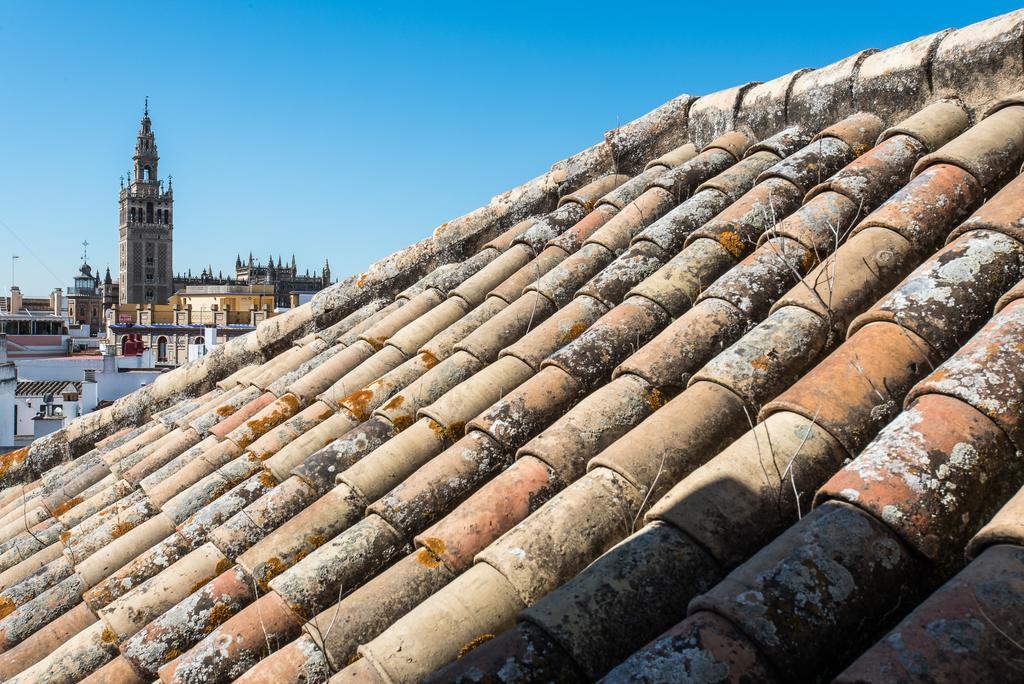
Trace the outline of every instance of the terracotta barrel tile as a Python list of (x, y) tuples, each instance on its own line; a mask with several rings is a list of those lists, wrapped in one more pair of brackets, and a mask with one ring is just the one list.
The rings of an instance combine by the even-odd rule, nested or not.
[(730, 131), (709, 144), (694, 158), (661, 174), (651, 183), (651, 187), (661, 188), (670, 193), (677, 203), (692, 194), (701, 183), (718, 174), (741, 159), (749, 146), (756, 142), (748, 132)]
[(688, 143), (674, 149), (646, 163), (644, 167), (645, 171), (657, 166), (665, 167), (667, 169), (672, 168), (688, 161), (698, 155), (698, 150), (692, 143)]
[(615, 366), (646, 342), (666, 325), (670, 319), (662, 307), (643, 297), (631, 297), (606, 313), (578, 338), (550, 356), (544, 363), (545, 367), (553, 366), (561, 369), (579, 381), (584, 388), (591, 388), (608, 379)]
[[(654, 252), (655, 255), (664, 253), (662, 262), (682, 249), (687, 238), (698, 228), (729, 205), (733, 198), (713, 186), (702, 190), (673, 209), (636, 235), (631, 242), (631, 247), (638, 247), (646, 243), (659, 248), (662, 252)], [(739, 163), (718, 177), (724, 176), (734, 169), (754, 166), (745, 162)], [(753, 182), (752, 176), (762, 167), (758, 167), (746, 175), (750, 178), (748, 188)], [(735, 178), (735, 184), (742, 182), (746, 178)], [(775, 158), (768, 152), (761, 154)]]
[(996, 514), (970, 541), (966, 550), (967, 558), (973, 558), (981, 553), (987, 547), (994, 544), (1013, 544), (1024, 547), (1024, 490), (1017, 492)]
[(455, 577), (444, 564), (420, 550), (405, 557), (310, 620), (305, 627), (306, 634), (302, 639), (310, 639), (321, 647), (333, 669), (341, 670), (355, 658), (358, 645), (369, 641), (381, 633), (396, 620), (450, 582)]
[(90, 588), (133, 559), (145, 550), (161, 541), (174, 531), (174, 522), (163, 513), (158, 513), (119, 536), (115, 536), (110, 543), (76, 564), (75, 569)]
[[(570, 202), (576, 203), (588, 211), (592, 210), (595, 203), (602, 197), (629, 180), (629, 176), (624, 174), (606, 174), (559, 199), (558, 206), (560, 207)], [(689, 145), (684, 145), (664, 155), (666, 163), (661, 165), (670, 166), (674, 163), (680, 163), (691, 157), (696, 155), (696, 149)]]
[(743, 633), (726, 620), (710, 612), (697, 612), (648, 644), (610, 672), (602, 681), (611, 684), (637, 683), (654, 684), (672, 679), (682, 673), (693, 673), (699, 676), (710, 669), (721, 682), (775, 682), (783, 680), (777, 676), (771, 664)]
[(793, 124), (770, 136), (750, 146), (745, 152), (743, 161), (748, 160), (760, 153), (770, 152), (778, 159), (787, 157), (810, 143), (814, 134), (813, 130), (801, 124)]
[(793, 306), (779, 309), (730, 347), (719, 354), (694, 375), (690, 382), (708, 381), (717, 383), (729, 388), (744, 400), (748, 406), (756, 408), (782, 391), (826, 353), (832, 341), (826, 321), (805, 309)]
[(408, 552), (409, 546), (401, 534), (379, 516), (368, 515), (316, 549), (269, 583), (270, 588), (282, 597), (292, 610), (304, 618), (312, 617), (337, 601), (343, 593), (359, 586), (386, 567), (396, 558)]
[[(600, 204), (585, 217), (557, 237), (552, 238), (545, 249), (541, 252), (541, 256), (548, 252), (548, 246), (563, 250), (565, 256), (576, 252), (583, 245), (584, 241), (596, 232), (618, 212), (618, 208), (608, 204)], [(639, 195), (642, 190), (638, 186), (634, 186), (635, 194), (628, 199), (627, 203)], [(624, 188), (624, 184), (617, 190)]]
[(835, 192), (825, 192), (814, 197), (793, 214), (783, 220), (771, 231), (771, 235), (781, 235), (796, 240), (816, 254), (822, 255), (830, 253), (838, 247), (843, 238), (871, 207), (867, 207)]
[(621, 301), (629, 289), (660, 268), (668, 259), (670, 255), (652, 242), (642, 241), (635, 243), (629, 247), (605, 268), (577, 290), (577, 294), (583, 294), (599, 300), (607, 306), (613, 306)]
[(947, 163), (956, 165), (970, 172), (982, 186), (988, 187), (1012, 168), (1018, 167), (1024, 155), (1024, 107), (1012, 106), (1000, 110), (982, 120), (935, 152), (927, 155), (920, 160), (915, 168), (916, 173), (936, 163)]
[(920, 261), (911, 243), (898, 234), (885, 228), (870, 228), (857, 234), (807, 274), (801, 283), (793, 287), (773, 305), (773, 311), (788, 306), (801, 306), (828, 321), (836, 334), (843, 334), (853, 317), (863, 312), (907, 275)]
[(801, 682), (832, 675), (861, 650), (884, 623), (887, 608), (912, 599), (921, 584), (916, 560), (881, 523), (852, 507), (833, 502), (818, 507), (705, 594), (690, 603), (690, 612), (705, 611), (715, 612), (742, 630), (779, 671)]
[[(123, 497), (117, 499), (103, 508), (71, 527), (67, 533), (62, 534), (62, 541), (78, 540), (95, 530), (114, 517), (131, 508), (141, 504), (145, 505), (147, 500), (146, 493), (128, 488)], [(120, 487), (115, 487), (111, 489), (123, 489)]]
[(298, 413), (304, 404), (300, 404), (300, 398), (293, 394), (287, 393), (264, 408), (226, 435), (226, 440), (233, 442), (241, 448), (244, 449), (272, 429)]
[(316, 369), (324, 365), (329, 361), (342, 353), (346, 348), (343, 344), (339, 343), (326, 349), (312, 359), (302, 364), (296, 369), (282, 375), (276, 379), (268, 386), (267, 391), (272, 393), (276, 396), (282, 396), (288, 392), (292, 384), (310, 374)]
[(406, 479), (367, 508), (367, 512), (379, 515), (404, 536), (410, 537), (452, 510), (459, 503), (493, 476), (510, 465), (512, 454), (484, 433), (473, 430), (449, 448), (414, 472)]
[(194, 543), (175, 532), (159, 543), (142, 553), (108, 577), (91, 588), (83, 596), (83, 600), (94, 610), (104, 607), (133, 589), (146, 580), (159, 574), (194, 549)]
[(80, 537), (72, 536), (65, 541), (65, 555), (80, 564), (118, 539), (150, 519), (160, 511), (148, 500), (141, 499), (135, 505), (124, 508), (104, 521), (105, 522), (87, 534)]
[(209, 429), (237, 411), (241, 407), (256, 399), (265, 393), (252, 386), (239, 386), (238, 390), (226, 394), (219, 399), (211, 408), (189, 421), (188, 425), (197, 431), (205, 438), (209, 433)]
[(718, 299), (730, 303), (751, 321), (759, 321), (767, 317), (772, 305), (785, 293), (798, 284), (800, 279), (817, 260), (813, 252), (804, 247), (799, 242), (778, 235), (767, 240), (739, 263), (716, 279), (701, 292), (697, 300)]
[(376, 349), (367, 342), (361, 340), (345, 348), (289, 385), (286, 392), (282, 396), (293, 395), (298, 398), (302, 404), (307, 405), (313, 401), (315, 397), (324, 391), (340, 378), (373, 355)]
[(103, 461), (109, 465), (116, 464), (120, 459), (151, 442), (155, 441), (170, 431), (167, 427), (160, 423), (154, 423), (145, 428), (145, 430), (127, 442), (117, 447), (106, 452), (102, 455)]
[(429, 405), (420, 409), (419, 416), (431, 419), (437, 424), (443, 427), (446, 438), (453, 441), (462, 435), (466, 423), (532, 376), (536, 369), (515, 356), (503, 356), (496, 361), (462, 382)]
[(717, 299), (707, 299), (701, 301), (683, 314), (650, 341), (624, 361), (613, 373), (613, 377), (618, 378), (628, 375), (634, 375), (644, 379), (651, 385), (677, 391), (685, 387), (693, 372), (700, 368), (717, 353), (740, 338), (750, 325), (747, 318), (731, 304)]
[(12, 568), (41, 550), (60, 541), (60, 536), (67, 528), (55, 519), (49, 518), (30, 529), (16, 535), (5, 542), (7, 549), (0, 557), (0, 569), (5, 571)]
[(423, 547), (417, 554), (420, 560), (430, 567), (442, 562), (454, 572), (461, 572), (470, 566), (477, 553), (526, 517), (564, 486), (549, 467), (539, 460), (528, 456), (521, 459), (481, 488), (449, 514), (416, 537), (415, 542)]
[[(626, 248), (633, 237), (656, 220), (661, 218), (680, 202), (671, 191), (658, 187), (651, 187), (587, 238), (578, 254), (584, 253), (589, 245), (600, 245), (614, 254)], [(706, 180), (709, 176), (701, 175), (698, 180)], [(563, 265), (568, 265), (572, 260), (571, 256)], [(719, 157), (728, 158), (728, 155), (718, 153)], [(702, 169), (700, 174), (709, 172)], [(720, 164), (721, 168), (725, 168), (726, 164)], [(542, 287), (541, 292), (548, 294)], [(730, 157), (728, 163), (733, 163)], [(709, 170), (717, 167), (711, 166)]]
[(271, 428), (244, 448), (258, 460), (264, 460), (276, 453), (282, 448), (334, 414), (336, 409), (322, 400), (318, 400), (276, 426)]
[(425, 463), (457, 440), (462, 431), (462, 423), (458, 424), (458, 429), (449, 430), (429, 418), (425, 417), (340, 473), (336, 481), (347, 485), (367, 501), (371, 501), (381, 496)]
[(332, 325), (321, 334), (321, 338), (332, 344), (337, 343), (348, 345), (355, 341), (361, 334), (392, 313), (407, 304), (407, 300), (397, 297), (393, 300), (386, 299), (371, 303), (357, 310), (337, 323)]
[(387, 343), (398, 350), (406, 357), (415, 354), (419, 347), (436, 334), (462, 317), (469, 309), (467, 302), (458, 297), (450, 297), (412, 321), (407, 324), (388, 338)]
[(260, 470), (262, 464), (248, 453), (243, 454), (224, 465), (162, 504), (160, 509), (177, 524), (182, 524), (192, 515), (210, 503), (225, 494)]
[(175, 497), (187, 492), (189, 488), (199, 483), (225, 465), (242, 455), (243, 449), (230, 440), (223, 440), (191, 461), (169, 477), (158, 484), (154, 485), (147, 493), (148, 499), (158, 506), (162, 506)]
[[(759, 185), (772, 178), (784, 180), (797, 188), (801, 199), (810, 189), (855, 159), (857, 155), (848, 144), (836, 137), (819, 135), (814, 141), (774, 165), (760, 175), (757, 180)], [(863, 149), (870, 147), (870, 142)]]
[[(535, 291), (541, 294), (559, 307), (567, 305), (578, 289), (599, 272), (615, 258), (615, 253), (598, 243), (588, 242), (548, 272), (526, 287), (524, 293)], [(624, 241), (628, 244), (628, 238)]]
[(118, 656), (98, 669), (81, 681), (85, 684), (146, 684), (146, 681), (128, 661), (123, 656)]
[(590, 394), (519, 450), (518, 457), (531, 456), (543, 461), (556, 472), (563, 481), (572, 482), (584, 473), (587, 460), (630, 430), (664, 403), (664, 396), (642, 379), (628, 375), (619, 378)]
[(1014, 461), (1015, 449), (996, 425), (968, 405), (949, 397), (934, 394), (921, 396), (881, 432), (865, 450), (831, 479), (818, 494), (820, 500), (836, 498), (861, 508), (883, 521), (910, 546), (936, 562), (959, 562), (959, 553), (948, 558), (950, 544), (959, 549), (1017, 488), (1024, 477), (1024, 471)]
[[(43, 506), (53, 512), (68, 509), (67, 502), (109, 476), (111, 472), (108, 466), (97, 457), (82, 461), (83, 467), (76, 470), (71, 476), (64, 478), (59, 487), (52, 487), (50, 492), (41, 497)], [(173, 431), (168, 434), (177, 436), (177, 431)]]
[(246, 381), (265, 390), (279, 377), (296, 369), (322, 352), (329, 346), (324, 340), (315, 338), (315, 335), (311, 333), (311, 341), (306, 345), (292, 347), (284, 353), (280, 354), (261, 367), (259, 371)]
[(1018, 449), (1024, 449), (1024, 399), (1021, 395), (1021, 388), (1024, 384), (1024, 352), (1021, 342), (1024, 337), (1024, 302), (1015, 302), (1001, 311), (952, 357), (937, 370), (920, 382), (910, 393), (910, 398), (923, 396), (929, 393), (937, 393), (956, 397), (983, 413), (1005, 431)]
[(42, 660), (75, 635), (97, 621), (96, 615), (84, 604), (80, 603), (56, 619), (45, 629), (36, 632), (13, 648), (5, 651), (0, 659), (0, 677), (5, 681)]
[(476, 560), (497, 568), (515, 588), (522, 600), (529, 605), (570, 578), (613, 544), (630, 533), (630, 528), (641, 502), (642, 494), (617, 473), (604, 469), (595, 469), (566, 488), (480, 553)]
[(77, 574), (72, 574), (13, 611), (0, 621), (0, 652), (5, 652), (24, 640), (37, 631), (44, 628), (65, 613), (73, 608), (81, 602), (81, 594), (88, 587)]
[(201, 435), (191, 427), (187, 429), (173, 432), (174, 438), (149, 454), (146, 458), (122, 473), (122, 478), (134, 485), (139, 483), (142, 479), (185, 451), (199, 443), (202, 439)]
[(310, 637), (303, 635), (257, 663), (251, 668), (233, 681), (239, 684), (276, 684), (289, 681), (310, 684), (319, 684), (327, 682), (333, 672), (323, 653)]
[(329, 684), (350, 684), (354, 683), (363, 684), (391, 684), (391, 680), (387, 679), (367, 660), (360, 657), (343, 670), (337, 673), (329, 679)]
[(237, 561), (260, 586), (264, 592), (270, 580), (292, 566), (311, 552), (357, 521), (363, 513), (366, 503), (346, 485), (339, 485), (325, 495), (271, 532), (263, 539), (238, 557)]
[(74, 568), (70, 560), (61, 554), (34, 572), (14, 583), (9, 585), (0, 592), (0, 617), (8, 615), (16, 608), (26, 603), (72, 574)]
[(534, 256), (534, 249), (524, 244), (515, 244), (478, 273), (472, 276), (452, 291), (451, 296), (460, 300), (471, 307), (478, 306), (493, 289), (498, 286), (532, 260)]
[(915, 251), (928, 255), (943, 239), (951, 228), (982, 201), (984, 194), (982, 188), (970, 173), (956, 166), (948, 164), (936, 164), (927, 168), (861, 221), (851, 232), (852, 238), (862, 231), (872, 227), (883, 227), (898, 233), (911, 242)]
[[(421, 346), (419, 350), (419, 362), (424, 368), (414, 377), (417, 377), (451, 355), (456, 345), (478, 328), (497, 315), (509, 304), (506, 300), (496, 296), (488, 296), (482, 303), (460, 319), (437, 334)], [(400, 385), (403, 386), (411, 382), (411, 378)]]
[(665, 172), (666, 168), (659, 165), (647, 169), (631, 178), (614, 190), (607, 193), (598, 200), (596, 210), (600, 210), (602, 206), (609, 206), (617, 211), (622, 209), (635, 200), (648, 188), (651, 183)]
[(944, 355), (953, 354), (969, 332), (977, 329), (989, 316), (998, 297), (1024, 276), (1024, 246), (1002, 234), (988, 231), (972, 231), (949, 244), (915, 270), (897, 287), (851, 323), (850, 335), (871, 321), (887, 321), (895, 323), (917, 334)]
[[(517, 300), (522, 294), (524, 289), (560, 263), (569, 255), (562, 247), (552, 245), (545, 248), (533, 259), (492, 289), (485, 305), (489, 304), (491, 300), (498, 300), (507, 305)], [(607, 212), (595, 212), (590, 215), (600, 217), (606, 220), (610, 217)]]
[(303, 434), (283, 447), (265, 461), (264, 465), (279, 482), (285, 480), (293, 469), (301, 465), (307, 457), (358, 427), (359, 423), (348, 411), (343, 411), (331, 416), (326, 420)]
[(278, 398), (270, 392), (265, 392), (256, 398), (241, 406), (236, 410), (208, 430), (210, 434), (222, 439), (247, 420), (275, 402)]
[(151, 620), (158, 617), (187, 597), (196, 589), (206, 584), (220, 573), (216, 570), (229, 561), (211, 544), (205, 544), (173, 563), (164, 571), (141, 584), (98, 611), (99, 617), (123, 639), (134, 635)]
[[(724, 574), (715, 561), (696, 543), (674, 527), (659, 522), (644, 527), (609, 550), (572, 579), (525, 610), (520, 617), (520, 628), (535, 624), (566, 652), (581, 669), (588, 681), (595, 681), (634, 651), (683, 618), (689, 601), (695, 596), (711, 588)], [(489, 644), (479, 650), (494, 650)]]
[(44, 659), (27, 670), (8, 680), (12, 684), (33, 684), (37, 682), (45, 682), (55, 684), (73, 684), (113, 658), (117, 653), (116, 636), (101, 622), (96, 622), (66, 641)]
[(482, 369), (484, 365), (468, 352), (457, 352), (449, 358), (444, 360), (383, 404), (374, 414), (388, 421), (398, 431), (403, 430), (414, 422), (419, 409), (435, 401), (447, 392)]
[(38, 551), (17, 564), (0, 573), (0, 589), (5, 589), (16, 585), (30, 575), (44, 568), (51, 562), (63, 558), (62, 550), (64, 544), (57, 542)]
[(390, 421), (379, 416), (373, 416), (367, 421), (361, 424), (310, 455), (291, 471), (319, 493), (324, 493), (334, 485), (338, 473), (346, 469), (357, 460), (379, 447), (396, 434), (396, 429)]
[(456, 353), (450, 358), (454, 360), (461, 353), (471, 355), (476, 363), (489, 363), (496, 359), (499, 352), (548, 318), (557, 308), (546, 296), (531, 291), (509, 304), (509, 306), (468, 335), (465, 339), (455, 345)]
[(656, 303), (672, 316), (679, 317), (691, 308), (703, 289), (736, 264), (736, 256), (717, 242), (709, 239), (701, 239), (691, 243), (676, 256), (630, 291), (628, 297), (639, 296)]
[(910, 180), (914, 165), (928, 149), (915, 138), (905, 135), (896, 135), (882, 141), (809, 191), (805, 201), (829, 190), (843, 195), (868, 209), (877, 207)]
[(220, 525), (209, 533), (208, 539), (229, 558), (236, 558), (260, 540), (268, 533), (316, 500), (316, 492), (297, 477), (290, 477)]
[(1001, 296), (996, 305), (995, 309), (995, 313), (998, 313), (1015, 301), (1024, 297), (1024, 280), (1022, 280)]
[(449, 356), (436, 357), (427, 352), (420, 352), (397, 367), (340, 400), (339, 405), (360, 422), (367, 420), (375, 411), (397, 393), (418, 379)]
[(575, 682), (582, 683), (588, 681), (562, 649), (538, 628), (529, 623), (521, 623), (509, 630), (501, 633), (464, 653), (460, 653), (458, 660), (436, 671), (425, 678), (424, 683), (464, 683), (485, 681), (506, 684), (529, 682), (557, 682), (564, 684)]
[(181, 535), (196, 545), (205, 542), (209, 534), (236, 514), (274, 488), (279, 483), (271, 472), (265, 469), (261, 469), (191, 515), (179, 525), (178, 531)]
[(1024, 548), (999, 544), (989, 549), (920, 605), (887, 635), (870, 648), (837, 677), (836, 682), (874, 682), (901, 683), (923, 681), (1012, 681), (1024, 666), (1024, 657), (1015, 641), (1024, 631)]
[(580, 396), (582, 388), (576, 378), (558, 367), (545, 367), (538, 373), (504, 395), (467, 423), (467, 436), (473, 430), (484, 432), (511, 453), (549, 424), (552, 419), (565, 411)]
[[(52, 514), (63, 524), (67, 526), (72, 526), (89, 516), (83, 512), (89, 507), (83, 505), (99, 493), (111, 490), (121, 479), (112, 473), (106, 477), (83, 491), (76, 496), (52, 510)], [(99, 505), (98, 500), (94, 505), (99, 507), (94, 510), (98, 510), (106, 505)], [(121, 491), (127, 492), (124, 488), (127, 483), (121, 486)]]
[(242, 674), (270, 651), (282, 646), (299, 633), (302, 623), (276, 594), (270, 593), (260, 598), (214, 630), (190, 650), (158, 670), (162, 682), (227, 682)]
[(138, 633), (121, 644), (122, 656), (149, 679), (156, 678), (158, 669), (176, 658), (253, 600), (254, 587), (250, 578), (239, 568), (235, 567), (226, 570), (178, 604), (151, 622)]
[(149, 492), (156, 486), (218, 444), (222, 441), (214, 435), (210, 435), (198, 443), (139, 481), (138, 488), (145, 492)]
[(687, 244), (703, 238), (713, 240), (727, 247), (737, 258), (767, 230), (800, 207), (803, 191), (791, 182), (781, 177), (769, 176), (763, 178), (751, 189), (713, 218), (694, 230), (687, 239)]
[[(935, 151), (969, 127), (969, 115), (963, 105), (953, 100), (941, 100), (924, 108), (881, 133), (880, 141), (898, 135), (909, 135), (921, 142), (930, 151)], [(929, 41), (936, 37), (928, 36)]]
[(1024, 175), (1019, 175), (976, 211), (954, 231), (951, 238), (972, 230), (984, 229), (1003, 233), (1020, 241), (1024, 242), (1024, 229), (1021, 225), (1021, 216), (1024, 216), (1024, 203), (1021, 199), (1021, 194), (1024, 189)]
[(857, 454), (883, 426), (898, 414), (908, 390), (941, 360), (926, 342), (910, 331), (888, 323), (875, 323), (862, 328), (845, 343), (774, 400), (766, 404), (760, 415), (761, 420), (776, 412), (787, 411), (799, 414), (823, 427), (840, 442), (851, 455)]
[(810, 508), (812, 494), (843, 462), (847, 455), (841, 445), (822, 428), (802, 416), (785, 412), (773, 414), (681, 480), (651, 508), (647, 515), (647, 521), (661, 520), (678, 527), (700, 543), (715, 558), (728, 567), (740, 563)]
[(435, 288), (430, 287), (417, 295), (403, 306), (384, 317), (359, 335), (359, 339), (369, 342), (375, 349), (379, 349), (385, 341), (406, 325), (423, 315), (444, 301), (444, 295)]
[[(438, 667), (456, 658), (464, 649), (512, 626), (514, 615), (524, 606), (513, 589), (499, 572), (486, 564), (478, 564), (391, 625), (386, 631), (358, 649), (361, 655), (394, 682), (416, 682)], [(435, 629), (440, 623), (448, 627), (444, 630)]]
[(354, 392), (405, 362), (408, 357), (405, 353), (389, 343), (367, 360), (357, 366), (334, 383), (316, 398), (333, 407), (337, 407), (340, 401)]

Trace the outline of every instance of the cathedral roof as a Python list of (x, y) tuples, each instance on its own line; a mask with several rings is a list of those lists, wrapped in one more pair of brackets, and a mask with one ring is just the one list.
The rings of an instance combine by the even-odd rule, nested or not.
[(0, 677), (16, 681), (313, 682), (514, 681), (813, 680), (1012, 679), (1021, 667), (1024, 543), (1024, 251), (1024, 10), (983, 22), (701, 97), (682, 95), (416, 242), (138, 391), (4, 456), (0, 470)]

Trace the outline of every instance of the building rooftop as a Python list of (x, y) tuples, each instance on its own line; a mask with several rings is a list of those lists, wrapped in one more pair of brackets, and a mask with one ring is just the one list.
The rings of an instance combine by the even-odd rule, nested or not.
[(1024, 662), (1024, 247), (1024, 10), (704, 97), (682, 95), (419, 241), (116, 402), (3, 457), (0, 473), (0, 677), (13, 682), (261, 682), (750, 681), (1016, 680)]

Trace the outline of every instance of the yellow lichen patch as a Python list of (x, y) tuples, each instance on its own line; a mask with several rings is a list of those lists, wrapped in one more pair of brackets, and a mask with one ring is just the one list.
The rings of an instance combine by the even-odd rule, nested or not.
[(358, 420), (363, 421), (368, 420), (371, 410), (369, 403), (374, 397), (374, 393), (370, 390), (366, 389), (361, 389), (345, 397), (340, 403), (350, 410)]
[(448, 224), (449, 223), (445, 222), (438, 226), (435, 230), (433, 234), (434, 236), (435, 237), (439, 235), (447, 228)]
[(10, 452), (0, 458), (0, 477), (2, 477), (13, 467), (21, 464), (27, 456), (28, 452), (28, 447), (24, 447)]
[(430, 537), (423, 540), (423, 545), (417, 554), (417, 562), (426, 567), (433, 568), (440, 566), (442, 562), (441, 555), (445, 550), (446, 546), (443, 540), (436, 538)]
[(16, 607), (11, 599), (7, 597), (0, 597), (0, 618), (5, 617), (15, 610)]
[(561, 335), (560, 340), (561, 344), (566, 344), (574, 340), (582, 334), (588, 327), (587, 323), (581, 321), (574, 324), (570, 327)]
[(364, 340), (374, 348), (372, 349), (379, 351), (383, 347), (385, 342), (385, 338), (377, 337), (365, 337)]
[(654, 388), (647, 396), (646, 400), (650, 408), (655, 411), (661, 408), (665, 403), (664, 396), (660, 389)]
[(357, 653), (350, 657), (350, 658), (347, 664), (351, 665), (360, 660), (363, 656), (357, 652)]
[(211, 608), (203, 628), (205, 633), (209, 634), (220, 625), (227, 621), (233, 613), (226, 603), (218, 603)]
[(405, 396), (400, 394), (394, 397), (385, 404), (383, 408), (386, 410), (394, 410), (400, 408), (404, 404), (405, 400)]
[(73, 498), (54, 508), (52, 512), (52, 516), (57, 517), (68, 511), (83, 501), (83, 497), (79, 496)]
[(412, 416), (406, 415), (400, 415), (393, 418), (393, 425), (396, 431), (401, 431), (406, 429), (412, 424), (413, 420)]
[(322, 546), (326, 541), (326, 537), (321, 534), (314, 534), (307, 537), (308, 542), (313, 546), (316, 547)]
[(133, 522), (121, 522), (114, 526), (112, 533), (112, 538), (116, 539), (122, 536), (137, 526), (137, 523)]
[(215, 570), (218, 574), (226, 571), (233, 567), (233, 564), (231, 560), (225, 557), (218, 561), (215, 567)]
[(105, 626), (101, 634), (100, 638), (103, 643), (110, 644), (116, 643), (118, 641), (118, 637), (117, 633), (108, 627)]
[(460, 659), (473, 650), (481, 645), (494, 638), (495, 634), (491, 633), (485, 633), (476, 637), (463, 646), (459, 651), (457, 658)]
[(66, 530), (59, 534), (59, 540), (66, 545), (71, 536), (70, 530)]
[(283, 572), (286, 568), (283, 562), (276, 556), (270, 556), (258, 569), (262, 579), (259, 579), (259, 584), (264, 587), (271, 580)]
[(220, 417), (226, 417), (232, 415), (237, 409), (233, 405), (227, 404), (216, 409), (215, 413)]
[(195, 583), (189, 591), (189, 594), (192, 594), (204, 587), (208, 582), (214, 578), (212, 575), (211, 577), (207, 577)]
[(180, 650), (172, 648), (165, 653), (163, 657), (164, 662), (168, 663), (174, 660), (180, 655)]
[(751, 366), (759, 370), (767, 370), (770, 365), (767, 357), (760, 357), (751, 361)]
[(367, 283), (368, 274), (364, 272), (365, 273), (361, 273), (356, 283), (357, 287), (362, 287)]
[(274, 487), (278, 484), (276, 477), (267, 469), (260, 470), (259, 481), (260, 485), (265, 488), (270, 489)]
[(811, 250), (805, 250), (804, 256), (802, 260), (802, 265), (804, 272), (809, 272), (811, 268), (815, 265), (817, 259), (814, 252)]
[(439, 363), (439, 359), (435, 355), (428, 351), (423, 351), (419, 353), (423, 362), (427, 369), (431, 369)]
[(734, 256), (738, 258), (742, 256), (744, 249), (742, 239), (738, 233), (733, 231), (724, 231), (719, 237), (719, 244)]

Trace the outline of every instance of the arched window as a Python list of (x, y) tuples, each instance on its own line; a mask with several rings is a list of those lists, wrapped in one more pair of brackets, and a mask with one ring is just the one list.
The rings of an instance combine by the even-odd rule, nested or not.
[(152, 202), (147, 202), (146, 213), (147, 218), (146, 219), (146, 223), (153, 223), (154, 219), (154, 206)]
[(202, 336), (198, 336), (194, 338), (193, 344), (199, 345), (203, 345), (205, 344), (205, 340)]
[(130, 217), (129, 222), (134, 223), (136, 218), (136, 210), (133, 206), (130, 210), (130, 214), (129, 215)]
[(148, 181), (150, 180), (151, 170), (149, 166), (145, 166), (144, 168), (143, 166), (143, 179), (144, 181)]
[(127, 346), (129, 339), (129, 335), (124, 335), (121, 339), (121, 355), (126, 355)]
[(157, 346), (157, 353), (158, 361), (165, 362), (167, 361), (167, 347), (168, 341), (165, 336), (158, 337)]

